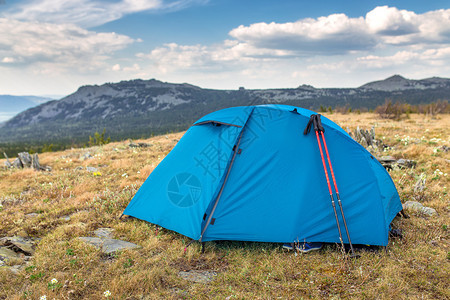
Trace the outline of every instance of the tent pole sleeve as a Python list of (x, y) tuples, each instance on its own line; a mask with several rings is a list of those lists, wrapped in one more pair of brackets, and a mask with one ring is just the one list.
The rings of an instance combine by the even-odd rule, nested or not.
[(202, 241), (203, 236), (206, 231), (207, 228), (211, 222), (213, 216), (216, 208), (218, 204), (225, 186), (230, 173), (232, 167), (236, 156), (238, 152), (240, 144), (245, 127), (253, 112), (253, 110), (252, 110), (249, 115), (246, 122), (242, 128), (241, 132), (240, 132), (238, 140), (236, 144), (233, 148), (233, 155), (228, 168), (227, 171), (224, 181), (216, 198), (214, 205), (201, 233), (199, 240), (199, 242), (203, 242)]

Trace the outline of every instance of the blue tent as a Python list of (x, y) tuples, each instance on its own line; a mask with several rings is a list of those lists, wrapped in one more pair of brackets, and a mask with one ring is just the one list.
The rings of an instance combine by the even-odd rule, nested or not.
[[(148, 221), (200, 241), (223, 240), (274, 242), (284, 243), (298, 241), (340, 243), (339, 235), (315, 134), (302, 135), (313, 111), (280, 104), (229, 108), (211, 113), (198, 120), (185, 134), (174, 148), (149, 176), (126, 208), (124, 214)], [(376, 159), (337, 125), (327, 118), (322, 117), (326, 139), (351, 239), (354, 244), (387, 245), (390, 223), (402, 208), (398, 193), (388, 173)], [(341, 229), (345, 225), (340, 217)], [(344, 236), (344, 244), (349, 240)]]

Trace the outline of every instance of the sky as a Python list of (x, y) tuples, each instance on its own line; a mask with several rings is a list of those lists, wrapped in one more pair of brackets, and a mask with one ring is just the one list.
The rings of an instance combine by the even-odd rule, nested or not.
[(272, 0), (0, 0), (0, 94), (23, 95), (67, 95), (76, 91), (80, 86), (135, 79), (155, 79), (168, 82), (193, 84), (204, 88), (227, 89), (250, 88), (293, 88), (305, 84), (321, 87), (356, 87), (371, 81), (384, 79), (396, 73), (411, 79), (421, 79), (434, 76), (450, 77), (450, 1), (398, 0), (394, 1)]

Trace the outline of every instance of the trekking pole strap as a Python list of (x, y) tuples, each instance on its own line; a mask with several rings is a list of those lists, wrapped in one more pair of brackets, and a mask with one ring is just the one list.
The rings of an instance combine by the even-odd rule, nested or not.
[(303, 133), (305, 135), (309, 133), (311, 129), (311, 127), (314, 127), (314, 131), (319, 132), (323, 132), (325, 131), (323, 126), (322, 125), (320, 117), (322, 115), (318, 114), (312, 114)]
[(303, 133), (305, 135), (309, 133), (314, 122), (315, 117), (314, 113), (313, 115), (311, 115), (306, 127)]

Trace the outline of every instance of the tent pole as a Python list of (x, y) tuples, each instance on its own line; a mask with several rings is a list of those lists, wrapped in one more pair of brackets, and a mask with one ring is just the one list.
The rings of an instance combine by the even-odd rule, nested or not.
[(243, 125), (237, 141), (237, 142), (233, 148), (233, 155), (227, 170), (224, 181), (216, 198), (214, 205), (204, 226), (200, 235), (199, 242), (203, 242), (203, 236), (206, 231), (207, 228), (211, 222), (213, 215), (220, 199), (225, 186), (227, 181), (232, 167), (236, 156), (239, 152), (239, 148), (244, 130), (248, 121), (250, 118), (253, 112), (254, 107), (248, 116), (248, 117), (244, 125)]

